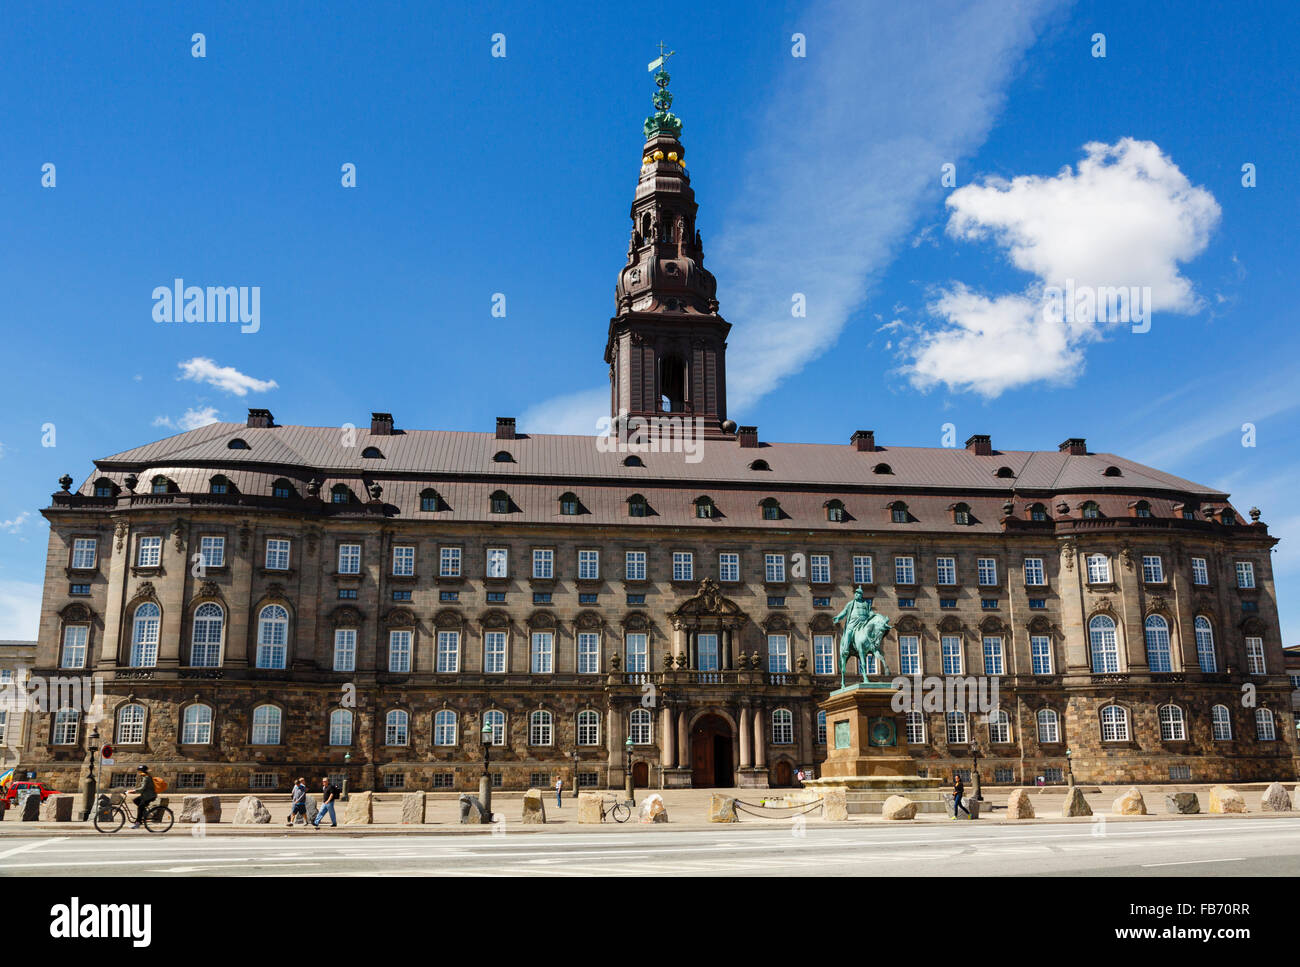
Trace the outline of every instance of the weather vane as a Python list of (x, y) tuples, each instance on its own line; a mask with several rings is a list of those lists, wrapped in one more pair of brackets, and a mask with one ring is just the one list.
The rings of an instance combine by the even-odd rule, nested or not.
[(649, 64), (647, 70), (652, 72), (657, 68), (666, 67), (668, 59), (675, 54), (675, 51), (669, 51), (665, 53), (666, 44), (662, 41), (657, 45), (660, 52), (660, 56)]

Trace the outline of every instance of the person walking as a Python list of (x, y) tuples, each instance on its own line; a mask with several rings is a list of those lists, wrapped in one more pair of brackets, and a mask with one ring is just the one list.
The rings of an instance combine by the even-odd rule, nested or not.
[(304, 777), (299, 777), (292, 790), (291, 799), (291, 810), (286, 825), (291, 827), (294, 823), (296, 816), (302, 815), (306, 822), (306, 786)]
[(562, 799), (563, 781), (561, 777), (557, 776), (554, 787), (555, 789), (557, 800), (557, 808), (562, 808)]
[(968, 819), (970, 816), (970, 812), (963, 802), (964, 790), (964, 785), (959, 774), (954, 773), (953, 791), (954, 805), (954, 810), (952, 818), (954, 820), (959, 819), (958, 810), (966, 811)]
[(335, 809), (335, 803), (339, 794), (338, 788), (331, 783), (327, 776), (322, 781), (322, 800), (313, 824), (314, 828), (319, 829), (321, 822), (327, 811), (331, 820), (331, 828), (338, 827)]

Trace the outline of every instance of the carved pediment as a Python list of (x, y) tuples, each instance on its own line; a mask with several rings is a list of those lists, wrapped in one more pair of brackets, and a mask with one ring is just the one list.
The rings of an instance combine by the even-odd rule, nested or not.
[(577, 628), (586, 631), (593, 631), (598, 629), (602, 626), (603, 622), (599, 614), (592, 611), (583, 611), (576, 616), (574, 624)]
[(696, 594), (682, 602), (670, 616), (675, 619), (705, 616), (732, 617), (745, 617), (744, 612), (735, 602), (723, 595), (716, 581), (710, 578), (706, 578), (701, 581)]
[(1052, 632), (1053, 627), (1049, 619), (1042, 615), (1038, 615), (1031, 619), (1028, 625), (1030, 632), (1036, 634), (1048, 634)]
[(923, 626), (916, 616), (911, 614), (907, 614), (899, 620), (894, 627), (897, 632), (909, 634), (920, 634), (923, 630)]
[[(415, 616), (409, 609), (399, 607), (389, 610), (384, 617), (384, 625), (388, 628), (414, 628), (417, 623)], [(441, 611), (435, 620), (437, 625), (437, 619), (443, 617)]]
[(331, 621), (336, 628), (358, 627), (364, 619), (363, 614), (357, 608), (347, 605), (342, 605), (334, 609), (330, 615)]
[[(465, 617), (459, 610), (447, 608), (439, 610), (434, 617), (433, 623), (436, 628), (444, 630), (461, 630), (465, 623)], [(406, 613), (410, 618), (409, 626), (415, 626), (415, 617), (406, 609), (394, 609)]]
[(557, 627), (557, 621), (553, 613), (546, 611), (535, 611), (527, 618), (527, 623), (530, 628), (553, 628)]
[(75, 602), (68, 605), (59, 612), (61, 618), (64, 623), (87, 623), (91, 621), (94, 615), (90, 608), (84, 604), (79, 602)]
[(998, 634), (1006, 632), (1006, 628), (1000, 618), (990, 615), (985, 618), (979, 623), (979, 627), (982, 633), (989, 634)]
[(631, 612), (624, 617), (621, 623), (625, 630), (630, 631), (644, 631), (649, 629), (650, 625), (649, 620), (645, 614), (640, 612)]
[(481, 626), (486, 629), (496, 629), (503, 630), (509, 628), (510, 622), (508, 615), (505, 612), (498, 609), (492, 609), (482, 613), (478, 619)]
[(832, 633), (834, 630), (834, 625), (829, 615), (824, 613), (816, 614), (810, 623), (810, 631), (817, 633)]
[(960, 619), (952, 615), (947, 615), (939, 623), (938, 627), (940, 632), (948, 634), (956, 634), (964, 631), (964, 626)]
[(790, 622), (786, 615), (778, 613), (774, 613), (766, 616), (762, 622), (762, 626), (768, 633), (777, 632), (782, 632), (790, 630)]

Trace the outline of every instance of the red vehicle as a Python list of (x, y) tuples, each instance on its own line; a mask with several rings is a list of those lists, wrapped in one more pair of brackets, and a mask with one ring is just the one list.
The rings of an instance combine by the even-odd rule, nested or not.
[(3, 808), (9, 808), (15, 804), (20, 790), (31, 788), (39, 790), (42, 803), (51, 795), (58, 794), (57, 790), (46, 788), (41, 782), (13, 781), (6, 788), (3, 799)]

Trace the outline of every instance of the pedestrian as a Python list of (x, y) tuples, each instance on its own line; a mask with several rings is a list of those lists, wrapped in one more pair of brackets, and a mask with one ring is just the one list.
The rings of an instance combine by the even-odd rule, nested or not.
[(140, 765), (137, 769), (140, 777), (139, 782), (135, 789), (137, 813), (131, 829), (136, 829), (140, 827), (151, 804), (156, 798), (156, 787), (147, 765)]
[(328, 811), (331, 821), (331, 828), (337, 827), (337, 819), (335, 811), (335, 803), (339, 794), (338, 788), (331, 783), (327, 776), (322, 781), (322, 801), (312, 826), (318, 830), (322, 819)]
[(797, 772), (797, 780), (801, 787), (805, 780), (805, 772), (801, 767)]
[(959, 818), (958, 813), (959, 810), (965, 811), (969, 819), (970, 815), (969, 809), (965, 805), (963, 801), (964, 787), (960, 774), (954, 773), (953, 791), (954, 805), (954, 812), (952, 817), (953, 821)]
[(286, 825), (293, 826), (296, 816), (302, 815), (306, 822), (306, 801), (307, 789), (304, 777), (299, 777), (292, 790), (291, 799), (291, 811), (288, 817)]
[(557, 800), (557, 808), (562, 808), (562, 799), (563, 781), (561, 777), (557, 776), (555, 783), (555, 789)]

